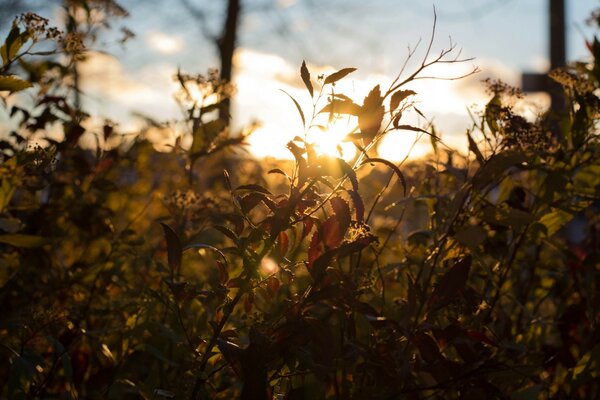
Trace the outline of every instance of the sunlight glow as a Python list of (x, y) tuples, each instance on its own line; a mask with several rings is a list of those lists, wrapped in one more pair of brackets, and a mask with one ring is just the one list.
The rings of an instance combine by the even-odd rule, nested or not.
[(261, 261), (260, 268), (262, 272), (269, 275), (274, 273), (278, 271), (279, 269), (279, 265), (272, 258), (268, 257), (264, 257)]
[(316, 150), (319, 155), (326, 155), (332, 157), (341, 157), (347, 161), (352, 159), (356, 153), (356, 147), (350, 142), (343, 142), (344, 139), (351, 129), (350, 125), (342, 122), (334, 122), (324, 131), (318, 128), (313, 128), (307, 135), (308, 142), (314, 144)]
[[(399, 132), (390, 132), (384, 137), (377, 147), (377, 151), (379, 156), (394, 162), (398, 162), (409, 156), (409, 158), (414, 159), (422, 157), (429, 153), (432, 150), (428, 136), (422, 135), (417, 141), (418, 135), (417, 132), (405, 131), (401, 131)], [(417, 140), (416, 144), (414, 144), (416, 139)]]
[(181, 52), (183, 49), (184, 45), (183, 41), (179, 38), (162, 32), (152, 32), (146, 35), (146, 41), (152, 48), (160, 53), (165, 54), (175, 54)]

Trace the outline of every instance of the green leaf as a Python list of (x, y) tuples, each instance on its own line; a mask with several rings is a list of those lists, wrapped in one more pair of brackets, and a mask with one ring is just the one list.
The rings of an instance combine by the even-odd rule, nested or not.
[(310, 74), (306, 65), (305, 61), (303, 61), (301, 67), (300, 71), (301, 77), (303, 81), (311, 96), (312, 98), (314, 95), (314, 91), (310, 78)]
[(480, 189), (491, 183), (496, 183), (498, 179), (502, 177), (510, 168), (517, 166), (528, 160), (529, 156), (521, 152), (508, 151), (497, 154), (489, 159), (487, 161), (476, 173), (473, 179), (473, 186)]
[(571, 213), (561, 210), (556, 210), (541, 217), (539, 221), (547, 228), (547, 235), (551, 236), (555, 233), (567, 223), (575, 216)]
[(398, 107), (401, 102), (409, 96), (414, 95), (417, 93), (412, 90), (400, 90), (398, 91), (393, 93), (390, 102), (390, 112), (393, 112)]
[(9, 234), (5, 235), (0, 235), (0, 243), (8, 244), (15, 247), (28, 248), (33, 248), (40, 247), (44, 245), (49, 243), (49, 239), (45, 238), (41, 236), (24, 234)]
[(31, 83), (16, 76), (12, 75), (8, 76), (7, 75), (3, 76), (0, 76), (0, 91), (8, 91), (11, 93), (17, 92), (31, 87), (33, 86)]
[(20, 38), (21, 33), (17, 24), (14, 22), (12, 28), (7, 37), (4, 44), (0, 49), (0, 53), (4, 64), (6, 64), (11, 60), (22, 45)]
[(333, 73), (325, 78), (324, 84), (330, 84), (334, 83), (348, 75), (356, 70), (356, 68), (345, 68)]

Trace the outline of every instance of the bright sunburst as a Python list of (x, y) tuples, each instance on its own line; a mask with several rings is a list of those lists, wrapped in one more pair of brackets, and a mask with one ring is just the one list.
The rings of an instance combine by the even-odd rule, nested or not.
[(344, 141), (345, 137), (351, 130), (350, 126), (346, 123), (340, 121), (329, 124), (329, 126), (323, 129), (314, 127), (308, 132), (307, 139), (308, 142), (314, 144), (316, 150), (318, 154), (333, 157), (341, 157), (346, 160), (352, 159), (356, 153), (356, 149), (351, 142)]

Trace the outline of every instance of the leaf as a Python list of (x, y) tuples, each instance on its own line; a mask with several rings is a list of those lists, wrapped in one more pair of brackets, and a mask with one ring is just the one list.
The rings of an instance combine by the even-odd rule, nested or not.
[(417, 332), (413, 337), (413, 341), (418, 349), (421, 356), (423, 360), (429, 364), (445, 360), (439, 349), (438, 345), (433, 338), (425, 333), (421, 332)]
[(190, 149), (190, 153), (192, 157), (196, 157), (205, 151), (216, 138), (226, 127), (225, 121), (221, 119), (216, 119), (201, 125), (193, 134), (193, 138), (192, 145)]
[(284, 93), (292, 100), (296, 107), (300, 115), (304, 129), (306, 127), (306, 123), (304, 114), (300, 105), (291, 95), (282, 89), (279, 89)]
[(363, 165), (367, 163), (383, 163), (394, 171), (398, 177), (400, 182), (401, 182), (403, 189), (403, 195), (406, 196), (407, 190), (407, 184), (404, 176), (400, 169), (394, 164), (388, 160), (380, 158), (368, 158), (363, 161), (361, 165)]
[(407, 130), (424, 133), (428, 135), (431, 135), (431, 133), (421, 128), (412, 126), (410, 125), (399, 125), (394, 127), (399, 130)]
[(239, 201), (243, 212), (247, 214), (253, 209), (262, 201), (267, 207), (273, 211), (277, 210), (276, 209), (276, 204), (264, 194), (259, 192), (253, 192), (249, 194), (240, 198)]
[(238, 237), (233, 231), (228, 228), (224, 226), (218, 225), (214, 225), (213, 228), (224, 234), (226, 236), (234, 241), (234, 243), (237, 243), (239, 238)]
[(266, 173), (271, 174), (279, 174), (284, 176), (289, 179), (291, 179), (288, 174), (281, 169), (279, 168), (275, 168), (270, 170)]
[(288, 235), (284, 232), (280, 232), (278, 236), (279, 254), (283, 257), (285, 256), (288, 250), (289, 246), (289, 240)]
[(311, 96), (312, 98), (314, 95), (314, 91), (310, 78), (310, 74), (306, 65), (305, 61), (303, 61), (301, 67), (300, 71), (301, 77), (303, 81)]
[(183, 250), (179, 237), (176, 233), (170, 226), (162, 222), (160, 223), (163, 228), (167, 244), (168, 264), (172, 271), (177, 271), (181, 265), (182, 256)]
[(363, 200), (359, 193), (355, 190), (348, 190), (348, 194), (349, 194), (352, 200), (354, 207), (356, 215), (356, 219), (359, 223), (364, 221), (364, 213), (365, 209)]
[(358, 117), (358, 123), (363, 137), (369, 141), (377, 134), (381, 126), (385, 112), (383, 105), (383, 99), (381, 95), (380, 86), (376, 85), (364, 99), (360, 114)]
[(351, 220), (350, 209), (348, 203), (340, 197), (337, 196), (330, 199), (330, 203), (333, 209), (335, 214), (344, 230), (345, 231), (349, 225)]
[(344, 68), (332, 74), (331, 74), (325, 78), (324, 84), (332, 84), (343, 78), (357, 69), (355, 68)]
[(400, 103), (409, 96), (414, 95), (417, 93), (412, 90), (400, 90), (395, 92), (394, 92), (390, 100), (390, 112), (392, 112), (397, 109)]
[(324, 221), (320, 228), (320, 236), (325, 244), (329, 248), (333, 248), (338, 247), (341, 243), (344, 237), (345, 231), (345, 227), (342, 226), (342, 222), (340, 220), (336, 215), (331, 215), (328, 219)]
[(568, 222), (574, 218), (573, 214), (566, 211), (560, 210), (556, 210), (546, 214), (540, 218), (539, 222), (543, 224), (546, 227), (548, 236), (552, 236)]
[(337, 159), (341, 169), (351, 182), (354, 191), (358, 191), (358, 181), (356, 173), (352, 167), (344, 160), (340, 158)]
[(11, 93), (17, 92), (31, 87), (33, 86), (31, 83), (16, 76), (12, 75), (8, 76), (9, 75), (0, 76), (0, 91), (8, 91)]
[(256, 184), (248, 184), (244, 185), (241, 185), (237, 187), (234, 191), (245, 190), (262, 193), (268, 195), (272, 195), (272, 193), (267, 189), (260, 185)]
[(440, 309), (449, 304), (464, 287), (466, 283), (470, 269), (471, 263), (471, 256), (466, 256), (458, 261), (451, 269), (442, 276), (436, 285), (434, 290), (427, 304), (427, 311), (430, 313)]
[(462, 244), (467, 247), (471, 249), (476, 249), (480, 244), (484, 242), (487, 237), (487, 231), (482, 227), (477, 225), (473, 225), (465, 228), (457, 232), (454, 237)]
[(229, 275), (226, 264), (222, 262), (218, 261), (216, 261), (219, 273), (219, 280), (222, 285), (225, 285), (229, 280)]
[(466, 133), (467, 134), (469, 145), (469, 150), (475, 154), (476, 158), (480, 165), (482, 165), (486, 162), (483, 156), (476, 143), (472, 137), (468, 129)]
[(0, 243), (8, 244), (15, 247), (28, 248), (33, 248), (40, 247), (50, 242), (49, 239), (41, 236), (24, 234), (9, 234), (5, 235), (0, 235)]
[(524, 152), (510, 151), (506, 151), (495, 155), (488, 159), (486, 163), (479, 169), (473, 178), (473, 186), (478, 189), (482, 188), (491, 183), (495, 182), (507, 172), (511, 168), (519, 165), (528, 160), (528, 156)]
[(333, 99), (319, 111), (319, 115), (321, 113), (345, 114), (357, 116), (361, 113), (361, 107), (357, 104), (350, 100), (343, 100)]

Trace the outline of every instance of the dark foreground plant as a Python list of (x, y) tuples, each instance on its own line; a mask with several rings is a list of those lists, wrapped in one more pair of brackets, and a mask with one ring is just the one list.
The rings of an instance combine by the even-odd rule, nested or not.
[[(4, 142), (0, 194), (1, 302), (6, 311), (0, 319), (1, 356), (0, 373), (2, 398), (240, 398), (248, 399), (349, 398), (464, 399), (595, 398), (600, 396), (599, 302), (598, 207), (600, 176), (598, 137), (600, 41), (589, 44), (592, 60), (552, 74), (565, 88), (567, 108), (558, 132), (551, 134), (544, 117), (532, 122), (515, 112), (512, 89), (490, 82), (492, 98), (467, 134), (469, 155), (440, 150), (444, 145), (431, 125), (415, 126), (404, 123), (407, 113), (417, 113), (410, 84), (434, 63), (459, 62), (453, 46), (433, 57), (430, 43), (415, 72), (393, 82), (386, 91), (376, 85), (364, 99), (356, 101), (337, 90), (336, 83), (354, 71), (351, 67), (314, 79), (303, 62), (299, 72), (313, 106), (310, 114), (293, 98), (306, 133), (341, 118), (356, 126), (345, 137), (358, 148), (354, 160), (320, 155), (305, 134), (287, 144), (295, 161), (250, 180), (237, 171), (256, 170), (252, 164), (223, 151), (243, 143), (244, 136), (231, 138), (213, 111), (223, 111), (231, 88), (214, 78), (178, 75), (187, 118), (182, 124), (192, 139), (191, 149), (182, 149), (178, 141), (172, 154), (158, 154), (143, 139), (111, 150), (84, 151), (77, 144), (85, 115), (68, 107), (69, 96), (51, 100), (43, 90), (34, 110), (11, 107), (11, 114), (21, 115), (20, 132)], [(430, 137), (436, 154), (420, 165), (396, 164), (376, 156), (374, 147), (390, 130), (411, 130)], [(27, 136), (57, 121), (65, 130), (65, 140), (28, 150)], [(197, 85), (210, 103), (191, 101), (190, 85)], [(103, 129), (104, 140), (116, 133), (109, 123)]]

